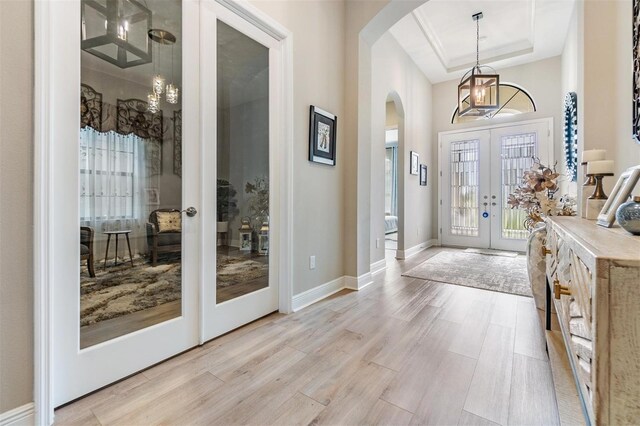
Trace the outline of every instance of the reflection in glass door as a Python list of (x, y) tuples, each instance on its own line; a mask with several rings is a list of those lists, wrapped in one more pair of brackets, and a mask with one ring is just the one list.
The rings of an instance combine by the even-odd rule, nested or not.
[(269, 149), (269, 49), (223, 22), (218, 20), (217, 29), (217, 144), (217, 232), (218, 236), (216, 260), (216, 303), (222, 303), (269, 286), (269, 200), (270, 196)]

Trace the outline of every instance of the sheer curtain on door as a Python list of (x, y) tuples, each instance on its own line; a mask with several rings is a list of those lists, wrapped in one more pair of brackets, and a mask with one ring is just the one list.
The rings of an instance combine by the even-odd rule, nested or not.
[(133, 134), (125, 135), (114, 132), (99, 132), (89, 127), (86, 127), (80, 131), (80, 213), (81, 225), (93, 227), (96, 235), (94, 243), (97, 253), (101, 253), (106, 242), (103, 231), (131, 230), (131, 242), (134, 256), (139, 253), (146, 253), (145, 233), (145, 225), (148, 215), (145, 190), (147, 182), (145, 162), (145, 140)]

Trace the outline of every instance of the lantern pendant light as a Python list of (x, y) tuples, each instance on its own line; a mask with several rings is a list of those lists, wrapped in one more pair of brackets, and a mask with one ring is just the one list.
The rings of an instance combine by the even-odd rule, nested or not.
[[(476, 65), (463, 76), (458, 87), (458, 101), (459, 115), (476, 116), (483, 116), (492, 111), (499, 109), (499, 76), (495, 70), (488, 66), (480, 66), (479, 57), (479, 20), (483, 18), (483, 13), (482, 12), (471, 15), (476, 24)], [(483, 73), (482, 68), (488, 69), (492, 73)]]

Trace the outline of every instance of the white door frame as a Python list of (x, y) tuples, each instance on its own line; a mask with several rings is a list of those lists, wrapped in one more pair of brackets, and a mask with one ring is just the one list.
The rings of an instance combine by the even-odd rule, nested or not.
[(442, 144), (442, 136), (452, 134), (487, 130), (531, 124), (542, 123), (548, 124), (550, 132), (549, 137), (549, 143), (548, 150), (551, 163), (554, 162), (554, 121), (553, 117), (513, 122), (504, 122), (491, 125), (472, 127), (440, 132), (438, 134), (438, 167), (439, 171), (438, 190), (438, 239), (442, 242), (442, 211), (443, 207), (442, 202), (442, 195), (443, 191), (442, 184), (442, 157), (443, 153)]
[[(53, 153), (55, 125), (51, 118), (54, 99), (52, 95), (58, 73), (65, 68), (57, 53), (65, 48), (64, 43), (56, 43), (56, 25), (63, 21), (59, 4), (79, 3), (79, 0), (36, 0), (34, 8), (35, 37), (34, 148), (34, 372), (35, 424), (52, 424), (54, 417), (52, 372), (53, 362), (53, 284), (52, 274), (54, 258), (52, 236), (55, 226), (52, 209), (54, 205), (53, 178)], [(244, 0), (199, 0), (203, 2), (217, 2), (278, 40), (281, 45), (281, 108), (283, 112), (278, 129), (280, 162), (278, 171), (281, 177), (280, 199), (278, 208), (282, 225), (278, 238), (281, 249), (279, 264), (279, 312), (292, 313), (292, 285), (293, 191), (293, 46), (292, 34), (280, 24)]]

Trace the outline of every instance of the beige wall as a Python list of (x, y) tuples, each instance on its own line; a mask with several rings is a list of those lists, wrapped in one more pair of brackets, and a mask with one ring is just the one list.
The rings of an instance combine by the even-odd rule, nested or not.
[[(616, 178), (605, 179), (605, 190), (609, 191), (620, 173), (629, 167), (640, 164), (640, 145), (632, 141), (632, 110), (631, 105), (632, 83), (632, 0), (599, 1), (590, 0), (578, 4), (578, 28), (583, 30), (583, 51), (577, 53), (583, 58), (584, 66), (577, 80), (582, 83), (582, 117), (584, 136), (584, 149), (608, 149), (608, 159), (615, 159)], [(640, 186), (633, 193), (640, 194)]]
[(32, 118), (33, 96), (33, 2), (18, 0), (1, 0), (0, 5), (0, 413), (33, 401), (33, 265), (32, 261), (33, 217), (33, 122)]
[[(399, 118), (400, 130), (398, 157), (398, 191), (399, 223), (398, 250), (405, 250), (416, 246), (433, 238), (432, 233), (433, 222), (437, 222), (433, 198), (437, 191), (435, 176), (437, 157), (433, 157), (431, 84), (428, 80), (390, 34), (386, 33), (372, 48), (371, 151), (371, 199), (370, 206), (371, 228), (370, 247), (372, 264), (385, 258), (384, 237), (384, 180), (385, 142), (384, 133), (387, 115), (387, 97), (392, 93), (398, 98), (402, 105)], [(428, 186), (419, 186), (419, 176), (409, 174), (409, 151), (419, 152), (420, 162), (428, 165)], [(376, 248), (377, 238), (380, 242)]]
[[(345, 52), (344, 42), (345, 6), (342, 1), (255, 1), (254, 4), (293, 33), (294, 111), (294, 167), (293, 266), (293, 293), (297, 294), (340, 277), (344, 274), (345, 251), (343, 238), (344, 204), (343, 190), (345, 169), (351, 166), (345, 156), (346, 139), (344, 129), (344, 70)], [(335, 167), (308, 162), (309, 105), (315, 105), (338, 116), (337, 147), (337, 163)], [(309, 258), (312, 254), (316, 256), (316, 270), (309, 270)]]

